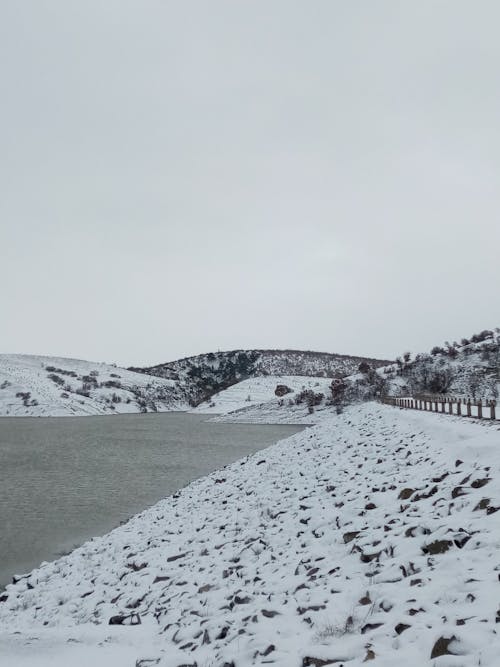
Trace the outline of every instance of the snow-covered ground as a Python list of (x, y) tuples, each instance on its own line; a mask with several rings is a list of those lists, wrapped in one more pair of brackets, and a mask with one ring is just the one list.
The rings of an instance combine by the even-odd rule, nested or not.
[(178, 394), (176, 381), (133, 372), (107, 364), (73, 359), (27, 355), (13, 355), (1, 354), (0, 359), (0, 416), (56, 416), (105, 414), (139, 412), (145, 409), (163, 411), (187, 407)]
[(92, 540), (57, 562), (44, 564), (0, 595), (0, 656), (5, 667), (79, 667), (83, 665), (133, 667), (231, 667), (271, 664), (282, 667), (319, 667), (330, 664), (359, 667), (367, 661), (375, 667), (497, 667), (500, 653), (498, 592), (500, 569), (500, 454), (498, 425), (472, 423), (455, 417), (401, 410), (373, 403), (348, 408), (343, 415), (316, 414), (318, 425), (195, 482), (105, 536)]
[(327, 378), (300, 376), (263, 376), (248, 379), (240, 382), (214, 395), (211, 400), (201, 404), (192, 412), (207, 414), (226, 414), (239, 410), (244, 410), (248, 408), (269, 403), (273, 405), (279, 405), (279, 400), (274, 393), (277, 385), (286, 385), (292, 392), (283, 396), (283, 401), (287, 406), (285, 414), (289, 413), (288, 409), (290, 401), (294, 401), (297, 394), (304, 390), (311, 390), (317, 393), (322, 393), (327, 397), (330, 393), (331, 378)]

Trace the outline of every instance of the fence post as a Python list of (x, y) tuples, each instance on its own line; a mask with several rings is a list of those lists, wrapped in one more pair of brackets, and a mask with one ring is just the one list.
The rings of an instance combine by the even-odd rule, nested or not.
[(482, 401), (480, 398), (477, 403), (478, 414), (478, 418), (481, 419), (482, 417)]
[(467, 417), (471, 417), (471, 404), (470, 397), (467, 401)]
[(490, 416), (492, 420), (495, 420), (496, 418), (495, 409), (496, 405), (496, 401), (495, 400), (491, 400), (490, 403)]
[(461, 398), (459, 398), (457, 402), (457, 415), (460, 416), (461, 416)]

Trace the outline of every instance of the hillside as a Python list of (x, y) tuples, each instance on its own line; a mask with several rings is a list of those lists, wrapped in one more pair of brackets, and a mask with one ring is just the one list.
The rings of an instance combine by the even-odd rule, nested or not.
[(0, 355), (0, 416), (57, 416), (106, 414), (172, 410), (187, 407), (175, 381), (137, 373), (105, 364), (72, 359), (26, 355)]
[[(286, 351), (239, 351), (205, 354), (146, 369), (133, 368), (125, 369), (106, 364), (73, 359), (27, 355), (0, 355), (0, 416), (58, 416), (182, 410), (199, 404), (221, 391), (247, 378), (285, 375), (327, 378), (343, 376), (354, 371), (364, 358), (312, 352)], [(385, 362), (370, 360), (375, 368)]]
[(195, 482), (102, 537), (95, 538), (56, 562), (46, 563), (8, 588), (0, 598), (0, 643), (6, 664), (22, 667), (85, 665), (157, 667), (246, 667), (269, 664), (279, 667), (362, 666), (367, 662), (375, 667), (497, 667), (500, 651), (498, 602), (500, 477), (500, 456), (497, 427), (426, 413), (413, 413), (371, 403), (347, 408), (344, 414), (320, 419), (318, 425)]
[(500, 329), (493, 330), (485, 330), (468, 338), (463, 338), (460, 342), (446, 343), (442, 346), (436, 346), (428, 353), (417, 354), (413, 358), (409, 353), (397, 359), (396, 363), (383, 369), (380, 373), (388, 381), (391, 395), (400, 395), (422, 393), (441, 393), (473, 398), (498, 399), (500, 388)]
[(179, 381), (186, 390), (189, 400), (194, 407), (211, 396), (249, 377), (266, 376), (310, 376), (331, 378), (348, 376), (357, 371), (360, 363), (365, 362), (376, 368), (392, 362), (385, 360), (377, 360), (369, 358), (308, 351), (284, 350), (236, 350), (227, 352), (208, 353), (146, 368), (133, 368), (129, 370)]
[[(307, 402), (304, 393), (309, 391), (321, 395), (326, 399), (331, 393), (330, 386), (332, 379), (306, 376), (281, 376), (269, 375), (255, 377), (243, 380), (214, 395), (206, 401), (199, 405), (191, 411), (195, 413), (225, 415), (238, 411), (247, 415), (248, 409), (254, 409), (258, 414), (262, 414), (269, 405), (280, 407), (286, 406), (286, 414), (291, 417), (292, 413), (290, 404), (303, 397), (300, 403), (302, 412), (307, 411)], [(285, 387), (290, 391), (281, 398), (276, 396), (275, 391), (278, 385)]]

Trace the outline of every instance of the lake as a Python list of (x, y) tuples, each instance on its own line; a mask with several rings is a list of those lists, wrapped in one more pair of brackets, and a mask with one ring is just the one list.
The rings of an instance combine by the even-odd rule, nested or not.
[(301, 426), (225, 424), (206, 422), (206, 416), (181, 413), (156, 413), (127, 415), (47, 418), (0, 418), (0, 589), (12, 580), (12, 575), (27, 572), (45, 560), (51, 560), (96, 535), (104, 534), (125, 520), (192, 481), (249, 454), (253, 453), (301, 430)]

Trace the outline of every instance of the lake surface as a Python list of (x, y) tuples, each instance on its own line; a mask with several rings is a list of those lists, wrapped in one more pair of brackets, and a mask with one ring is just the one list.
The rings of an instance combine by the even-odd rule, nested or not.
[(33, 418), (0, 418), (0, 589), (12, 580), (12, 575), (29, 571), (45, 560), (51, 560), (96, 535), (104, 534), (120, 523), (195, 479), (303, 429), (297, 426), (206, 423), (206, 416), (181, 413), (163, 413), (86, 417)]

